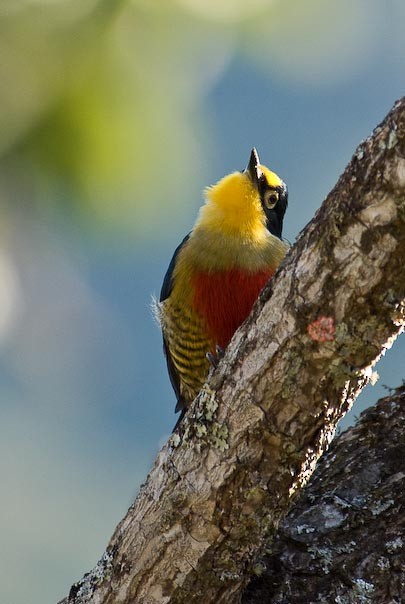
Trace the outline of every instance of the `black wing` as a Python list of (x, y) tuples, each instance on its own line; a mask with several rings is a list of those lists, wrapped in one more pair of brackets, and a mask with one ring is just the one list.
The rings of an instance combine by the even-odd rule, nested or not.
[(171, 260), (164, 278), (160, 294), (160, 302), (161, 302), (168, 298), (173, 288), (173, 274), (176, 263), (177, 257), (180, 251), (184, 245), (188, 240), (190, 236), (190, 233), (188, 233), (181, 242), (176, 249)]
[[(181, 420), (184, 414), (184, 403), (180, 391), (180, 379), (170, 354), (169, 347), (166, 339), (163, 334), (163, 348), (166, 359), (170, 381), (175, 392), (177, 400), (177, 404), (175, 410), (175, 412), (182, 410), (182, 413), (175, 427), (176, 427)], [(188, 240), (190, 236), (189, 232), (176, 249), (171, 260), (164, 278), (160, 294), (160, 302), (162, 302), (170, 296), (173, 288), (173, 274), (178, 254), (184, 245)]]

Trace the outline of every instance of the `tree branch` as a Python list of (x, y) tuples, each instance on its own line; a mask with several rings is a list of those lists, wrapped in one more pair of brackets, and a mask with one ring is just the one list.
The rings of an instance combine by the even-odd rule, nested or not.
[(242, 604), (278, 604), (284, 602), (291, 604), (306, 604), (310, 602), (334, 602), (342, 604), (369, 604), (396, 603), (405, 602), (405, 495), (404, 483), (405, 473), (405, 386), (364, 412), (357, 425), (335, 439), (328, 453), (321, 459), (309, 484), (280, 527), (270, 548), (271, 552), (256, 565), (261, 576), (250, 583), (242, 598)]
[(287, 256), (281, 268), (262, 293), (248, 321), (237, 331), (220, 365), (197, 398), (180, 429), (162, 449), (138, 497), (117, 528), (104, 555), (94, 570), (75, 585), (63, 604), (94, 602), (98, 604), (231, 603), (237, 601), (255, 560), (289, 508), (292, 498), (309, 479), (319, 455), (327, 448), (339, 420), (371, 377), (372, 366), (403, 328), (405, 316), (405, 99), (399, 101), (371, 137), (360, 145), (345, 172)]

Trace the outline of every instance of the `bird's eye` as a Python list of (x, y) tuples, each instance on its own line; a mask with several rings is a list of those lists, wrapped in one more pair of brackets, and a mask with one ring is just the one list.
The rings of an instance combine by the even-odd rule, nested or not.
[(279, 193), (274, 190), (270, 190), (265, 192), (264, 197), (264, 203), (267, 209), (273, 209), (277, 203), (279, 198)]

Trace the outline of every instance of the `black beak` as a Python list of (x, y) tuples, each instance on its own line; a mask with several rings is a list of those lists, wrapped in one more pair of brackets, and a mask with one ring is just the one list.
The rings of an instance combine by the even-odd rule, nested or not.
[(252, 148), (250, 159), (245, 171), (249, 176), (253, 184), (254, 184), (258, 187), (260, 177), (263, 175), (261, 170), (259, 157), (256, 148)]

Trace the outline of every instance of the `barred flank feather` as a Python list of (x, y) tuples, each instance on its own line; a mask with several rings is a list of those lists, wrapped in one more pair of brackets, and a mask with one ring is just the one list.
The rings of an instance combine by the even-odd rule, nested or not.
[(179, 408), (186, 406), (195, 398), (202, 386), (208, 373), (209, 363), (206, 353), (214, 347), (204, 334), (201, 319), (194, 313), (189, 308), (185, 309), (174, 305), (169, 299), (159, 304), (159, 312), (164, 338), (166, 342), (174, 368), (179, 378)]

